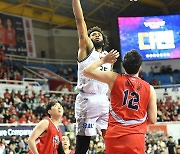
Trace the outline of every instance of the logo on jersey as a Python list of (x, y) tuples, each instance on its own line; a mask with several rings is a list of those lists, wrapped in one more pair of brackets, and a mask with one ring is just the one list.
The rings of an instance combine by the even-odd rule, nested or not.
[(83, 123), (82, 128), (86, 129), (87, 128), (93, 128), (94, 124), (90, 123)]
[(57, 135), (53, 137), (53, 147), (57, 147), (59, 145), (60, 141), (59, 136)]

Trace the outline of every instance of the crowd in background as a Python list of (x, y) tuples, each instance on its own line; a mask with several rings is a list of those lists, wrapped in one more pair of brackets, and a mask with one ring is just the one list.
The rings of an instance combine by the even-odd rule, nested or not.
[[(58, 99), (61, 103), (64, 109), (64, 115), (62, 121), (62, 122), (65, 126), (69, 124), (70, 123), (74, 123), (75, 121), (74, 112), (75, 100), (76, 94), (64, 94), (66, 93), (58, 94), (44, 94), (40, 89), (39, 93), (35, 93), (34, 91), (29, 91), (27, 87), (24, 93), (19, 90), (17, 91), (13, 90), (11, 91), (7, 88), (4, 93), (4, 97), (0, 97), (0, 123), (30, 123), (39, 122), (40, 118), (45, 116), (45, 107), (48, 101), (52, 99)], [(172, 100), (171, 97), (167, 97), (167, 99), (157, 101), (158, 111), (158, 116), (157, 121), (160, 122), (176, 121), (180, 121), (180, 104), (176, 101)]]
[(62, 121), (66, 126), (69, 123), (74, 123), (75, 121), (74, 114), (74, 110), (75, 94), (61, 94), (55, 95), (57, 94), (52, 94), (51, 96), (48, 94), (43, 94), (41, 90), (40, 90), (38, 94), (33, 91), (29, 92), (27, 88), (23, 94), (20, 90), (16, 92), (15, 90), (9, 91), (9, 89), (6, 89), (6, 90), (3, 97), (4, 98), (0, 97), (0, 123), (33, 123), (38, 122), (42, 119), (41, 118), (46, 116), (45, 113), (46, 113), (45, 108), (46, 105), (49, 100), (54, 99), (58, 99), (62, 104), (64, 108), (64, 115)]
[[(161, 134), (153, 132), (148, 132), (146, 135), (146, 154), (180, 154), (180, 143), (175, 142), (172, 136), (168, 136), (164, 134)], [(3, 154), (27, 154), (28, 150), (28, 146), (26, 142), (28, 138), (28, 136), (27, 136), (24, 138), (23, 138), (19, 136), (12, 136), (12, 138), (7, 143), (5, 139), (0, 139), (0, 153)], [(102, 136), (98, 134), (97, 136), (93, 137), (90, 141), (89, 149), (88, 150), (87, 154), (103, 154), (106, 152), (104, 151), (105, 147), (104, 142)], [(68, 136), (70, 139), (70, 149), (74, 150), (75, 148), (75, 139)]]
[(0, 63), (0, 79), (9, 80), (14, 80), (21, 81), (22, 79), (22, 72), (20, 68), (16, 66), (10, 66), (5, 63)]

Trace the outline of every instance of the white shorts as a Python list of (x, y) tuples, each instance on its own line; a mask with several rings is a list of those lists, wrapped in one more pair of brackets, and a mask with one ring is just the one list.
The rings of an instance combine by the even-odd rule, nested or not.
[(77, 135), (88, 136), (94, 136), (97, 134), (97, 130), (107, 129), (108, 124), (109, 110), (109, 105), (110, 103), (107, 95), (103, 94), (91, 94), (81, 93), (77, 95), (75, 104), (75, 108), (76, 126), (76, 133)]

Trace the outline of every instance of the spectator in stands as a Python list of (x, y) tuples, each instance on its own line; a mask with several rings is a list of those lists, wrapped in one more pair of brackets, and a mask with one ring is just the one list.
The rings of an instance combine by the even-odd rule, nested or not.
[(3, 123), (3, 118), (4, 118), (3, 114), (4, 110), (4, 106), (2, 98), (0, 96), (0, 123)]
[(165, 88), (164, 91), (163, 95), (166, 96), (168, 95), (167, 88)]
[(33, 114), (30, 120), (30, 122), (34, 123), (38, 123), (40, 120), (39, 116), (37, 116)]
[(13, 135), (10, 140), (9, 142), (9, 146), (11, 144), (17, 144), (17, 142), (18, 144), (17, 139), (15, 135)]
[(62, 146), (65, 154), (74, 154), (75, 153), (74, 150), (70, 149), (70, 140), (68, 136), (62, 136)]
[(50, 90), (48, 81), (45, 81), (43, 85), (42, 86), (42, 91), (46, 93), (50, 92), (48, 91)]
[(10, 148), (6, 148), (6, 153), (11, 154), (15, 154), (16, 152), (16, 150), (17, 144), (9, 143), (8, 147)]
[(159, 144), (163, 151), (166, 149), (166, 143), (163, 139), (163, 135), (162, 134), (158, 136), (158, 142), (157, 142), (158, 144), (158, 146)]
[(16, 93), (13, 99), (15, 107), (17, 104), (22, 103), (22, 100), (18, 97), (18, 93), (17, 95)]
[(12, 123), (17, 124), (18, 120), (17, 122), (17, 115), (13, 114), (10, 118), (9, 123)]
[(17, 95), (21, 100), (22, 98), (22, 94), (21, 90), (18, 90)]
[(99, 139), (96, 144), (96, 152), (100, 154), (103, 153), (104, 153), (105, 149), (105, 146), (102, 138), (101, 137), (100, 135), (99, 138)]
[(168, 139), (169, 139), (167, 143), (168, 150), (169, 154), (175, 154), (176, 152), (176, 145), (174, 141), (172, 136), (169, 136)]
[(11, 116), (8, 109), (5, 109), (5, 111), (3, 115), (4, 119), (3, 118), (3, 123), (9, 123), (9, 121), (11, 117)]
[(171, 74), (172, 74), (173, 71), (172, 70), (171, 65), (167, 65), (169, 66), (166, 66), (166, 73)]
[(66, 84), (65, 85), (64, 84), (61, 90), (61, 91), (66, 93), (70, 91), (69, 90)]
[(180, 144), (176, 149), (176, 154), (180, 154)]
[(44, 94), (43, 94), (42, 90), (40, 90), (38, 96), (40, 100), (43, 100), (44, 98)]
[(160, 85), (160, 81), (158, 81), (154, 76), (150, 82), (150, 84), (154, 86), (159, 85)]
[(23, 122), (24, 124), (27, 123), (27, 116), (26, 118), (25, 114), (21, 114), (19, 119), (18, 122), (18, 123), (22, 124)]
[(166, 73), (166, 66), (162, 65), (160, 69), (160, 73), (163, 73), (161, 74)]
[(90, 154), (96, 154), (96, 143), (95, 145), (94, 140), (91, 139), (90, 142), (88, 152)]
[(176, 84), (180, 84), (180, 74), (179, 72), (178, 78), (176, 82)]
[(18, 140), (17, 138), (18, 142), (19, 144), (20, 142), (22, 149), (26, 149), (27, 148), (27, 144), (21, 136), (18, 136)]
[(6, 139), (0, 139), (0, 154), (4, 154), (6, 145), (5, 140)]
[(44, 106), (45, 104), (40, 100), (38, 103), (37, 108), (36, 106), (35, 113), (36, 115), (40, 115), (42, 118), (45, 114), (45, 110)]
[(139, 73), (139, 77), (143, 80), (144, 80), (143, 72), (141, 70)]
[(22, 79), (19, 71), (17, 70), (15, 70), (14, 75), (15, 73), (14, 78), (14, 80), (21, 81)]
[(4, 93), (4, 99), (6, 99), (10, 100), (11, 98), (11, 96), (9, 92), (9, 89), (6, 89)]

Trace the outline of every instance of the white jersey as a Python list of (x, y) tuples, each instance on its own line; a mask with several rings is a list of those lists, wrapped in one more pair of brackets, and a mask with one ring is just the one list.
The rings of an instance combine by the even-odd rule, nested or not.
[[(77, 89), (81, 91), (82, 92), (92, 94), (107, 94), (108, 90), (108, 85), (105, 83), (100, 82), (96, 80), (85, 77), (82, 72), (84, 68), (95, 61), (99, 60), (99, 59), (104, 56), (109, 52), (105, 51), (101, 52), (101, 53), (96, 51), (95, 48), (93, 48), (89, 55), (84, 59), (83, 60), (78, 62), (78, 76)], [(111, 69), (111, 64), (107, 63), (108, 64), (104, 64), (98, 68), (102, 71), (110, 71)]]

